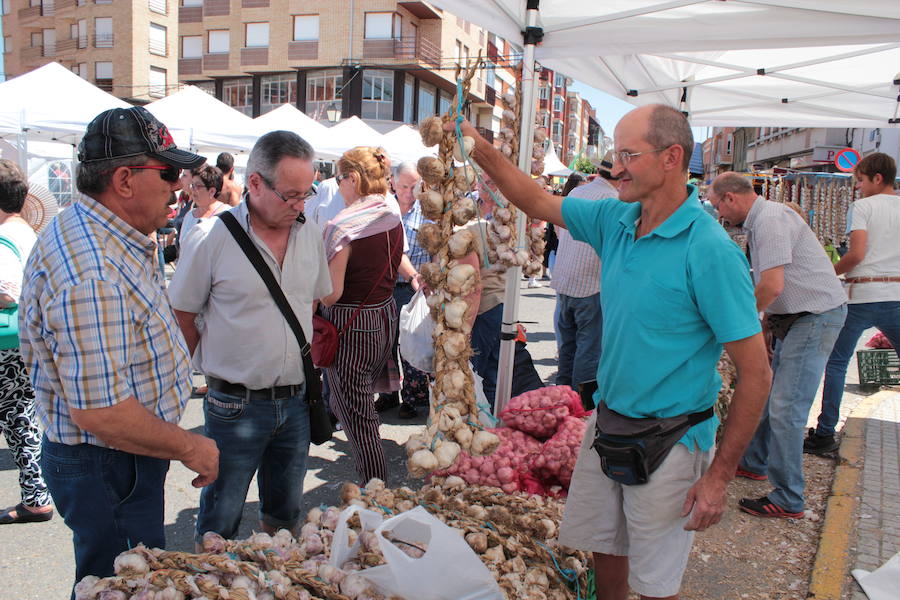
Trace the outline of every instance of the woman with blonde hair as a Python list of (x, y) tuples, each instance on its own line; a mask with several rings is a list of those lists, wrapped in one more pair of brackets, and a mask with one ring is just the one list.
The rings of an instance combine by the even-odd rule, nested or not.
[(386, 479), (386, 464), (379, 429), (380, 422), (374, 401), (374, 393), (399, 390), (399, 374), (392, 350), (397, 329), (397, 320), (393, 291), (404, 248), (404, 232), (399, 214), (384, 200), (388, 190), (389, 161), (382, 148), (358, 147), (345, 152), (338, 162), (339, 174), (336, 179), (346, 207), (325, 225), (324, 240), (334, 292), (322, 300), (324, 316), (342, 333), (333, 364), (324, 371), (329, 388), (331, 407), (347, 435), (362, 484), (374, 477)]

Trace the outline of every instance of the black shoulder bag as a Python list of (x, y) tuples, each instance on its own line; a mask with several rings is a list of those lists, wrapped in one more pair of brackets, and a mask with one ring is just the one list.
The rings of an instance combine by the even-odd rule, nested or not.
[(313, 444), (319, 445), (331, 440), (333, 429), (322, 396), (320, 374), (314, 367), (310, 352), (311, 348), (306, 339), (300, 323), (272, 272), (246, 232), (240, 225), (234, 215), (228, 211), (218, 214), (242, 250), (261, 277), (278, 307), (284, 316), (297, 339), (301, 352), (305, 381), (305, 393), (309, 411), (310, 429), (310, 438)]
[(701, 412), (669, 418), (635, 418), (624, 416), (608, 408), (602, 399), (597, 409), (595, 438), (592, 445), (600, 457), (602, 470), (612, 480), (625, 485), (637, 485), (647, 483), (651, 474), (659, 467), (674, 446), (691, 427), (713, 416), (713, 407)]

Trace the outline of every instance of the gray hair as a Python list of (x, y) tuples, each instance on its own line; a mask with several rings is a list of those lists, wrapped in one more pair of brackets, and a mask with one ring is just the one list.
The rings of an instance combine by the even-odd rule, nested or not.
[(418, 173), (417, 169), (416, 164), (410, 161), (404, 161), (398, 165), (396, 171), (396, 175), (399, 176), (405, 174), (412, 174), (418, 177)]
[(694, 148), (694, 142), (692, 132), (686, 117), (679, 110), (666, 105), (658, 104), (653, 106), (649, 119), (646, 141), (656, 148), (667, 148), (674, 145), (680, 145), (684, 152), (682, 163), (686, 171), (689, 167)]
[(712, 184), (711, 188), (716, 197), (723, 197), (727, 193), (731, 193), (741, 195), (754, 194), (754, 188), (749, 178), (734, 172), (726, 172), (715, 178)]
[(261, 174), (269, 183), (274, 183), (274, 174), (278, 164), (281, 160), (288, 157), (312, 161), (315, 152), (309, 143), (295, 133), (283, 130), (276, 130), (268, 133), (259, 138), (251, 150), (248, 160), (246, 172), (248, 176), (255, 172)]
[(111, 183), (114, 171), (121, 167), (146, 165), (149, 160), (147, 155), (134, 156), (78, 163), (76, 170), (76, 187), (83, 194), (96, 196), (105, 192)]

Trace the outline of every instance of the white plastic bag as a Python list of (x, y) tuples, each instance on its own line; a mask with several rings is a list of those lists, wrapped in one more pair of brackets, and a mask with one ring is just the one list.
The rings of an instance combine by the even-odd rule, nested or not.
[[(371, 582), (380, 593), (419, 600), (502, 600), (503, 596), (495, 579), (475, 553), (458, 533), (419, 507), (383, 521), (378, 513), (351, 505), (341, 513), (333, 540), (330, 563), (338, 567), (358, 553), (359, 540), (351, 548), (347, 544), (347, 520), (358, 511), (363, 528), (373, 528), (387, 564), (362, 570), (356, 573)], [(390, 532), (392, 537), (428, 548), (421, 558), (412, 558), (383, 536), (382, 532)]]
[(434, 342), (432, 338), (435, 323), (431, 316), (424, 292), (420, 289), (413, 296), (409, 303), (401, 308), (399, 320), (399, 342), (400, 352), (404, 360), (418, 370), (428, 373), (434, 373)]

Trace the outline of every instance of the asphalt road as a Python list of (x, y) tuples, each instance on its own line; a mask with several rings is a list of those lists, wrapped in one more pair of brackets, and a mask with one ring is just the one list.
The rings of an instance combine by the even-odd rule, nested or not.
[[(0, 526), (0, 600), (44, 600), (68, 598), (74, 578), (74, 563), (71, 532), (57, 515), (47, 523)], [(305, 484), (304, 511), (318, 504), (336, 504), (341, 483), (356, 478), (345, 435), (339, 432), (328, 444), (312, 447)], [(551, 383), (556, 370), (556, 350), (552, 324), (555, 296), (549, 287), (528, 289), (522, 281), (519, 317), (528, 331), (529, 348), (540, 376)], [(166, 534), (168, 549), (192, 551), (192, 538), (200, 492), (191, 486), (193, 473), (173, 461), (166, 484)], [(407, 476), (402, 444), (424, 424), (424, 415), (412, 422), (397, 419), (397, 410), (383, 412), (381, 432), (389, 462), (389, 486), (418, 485), (417, 481)], [(18, 472), (5, 442), (0, 440), (0, 506), (12, 506), (19, 502)], [(256, 487), (252, 482), (238, 536), (247, 537), (257, 525), (259, 505)], [(181, 426), (202, 433), (203, 421), (201, 399), (190, 399)]]

